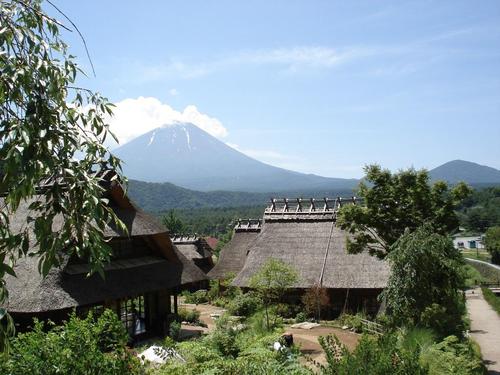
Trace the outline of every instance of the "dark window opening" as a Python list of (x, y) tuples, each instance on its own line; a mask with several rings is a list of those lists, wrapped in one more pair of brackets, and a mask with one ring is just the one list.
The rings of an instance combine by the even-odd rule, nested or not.
[(139, 297), (127, 299), (122, 300), (120, 304), (120, 318), (124, 325), (127, 331), (131, 337), (137, 336), (146, 333), (146, 311), (144, 301), (144, 296), (139, 296)]

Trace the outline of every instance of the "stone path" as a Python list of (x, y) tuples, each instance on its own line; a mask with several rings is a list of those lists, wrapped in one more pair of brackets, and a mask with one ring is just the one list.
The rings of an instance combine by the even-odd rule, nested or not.
[(471, 321), (471, 328), (470, 333), (472, 337), (480, 346), (484, 362), (488, 369), (488, 374), (500, 375), (500, 316), (495, 312), (484, 298), (480, 287), (466, 292), (467, 307)]

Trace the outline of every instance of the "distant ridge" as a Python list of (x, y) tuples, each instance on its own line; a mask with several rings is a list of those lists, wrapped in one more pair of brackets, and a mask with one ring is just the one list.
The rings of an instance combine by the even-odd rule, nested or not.
[(169, 182), (190, 189), (201, 191), (213, 191), (218, 190), (256, 192), (351, 189), (358, 185), (358, 179), (331, 178), (296, 172), (272, 166), (253, 159), (234, 149), (192, 124), (179, 123), (158, 128), (140, 136), (114, 150), (114, 153), (124, 161), (123, 167), (125, 175), (132, 179), (150, 182)]
[(500, 184), (500, 170), (472, 162), (461, 160), (453, 160), (433, 169), (429, 171), (430, 176), (433, 181), (442, 180), (452, 184), (462, 181), (472, 185)]

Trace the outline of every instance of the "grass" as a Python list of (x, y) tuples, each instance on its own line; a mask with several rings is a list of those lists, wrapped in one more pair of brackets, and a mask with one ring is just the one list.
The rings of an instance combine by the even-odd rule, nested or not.
[(490, 283), (500, 283), (500, 270), (496, 269), (485, 264), (483, 264), (472, 262), (467, 262), (467, 265), (468, 264), (478, 271), (484, 280), (481, 282)]
[(491, 255), (487, 252), (484, 250), (478, 250), (480, 251), (472, 250), (462, 250), (462, 253), (464, 257), (470, 258), (483, 261), (490, 263), (491, 263)]
[(490, 289), (483, 287), (482, 289), (483, 295), (485, 299), (496, 312), (500, 315), (500, 298), (495, 295)]
[(465, 279), (465, 284), (467, 288), (471, 288), (481, 284), (481, 283), (485, 283), (489, 281), (475, 268), (470, 264), (465, 264), (464, 267)]

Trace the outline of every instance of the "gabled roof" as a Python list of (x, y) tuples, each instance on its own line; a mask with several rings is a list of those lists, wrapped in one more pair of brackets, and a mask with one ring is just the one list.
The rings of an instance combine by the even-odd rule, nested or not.
[[(9, 299), (5, 305), (10, 312), (31, 313), (62, 309), (138, 295), (144, 293), (178, 287), (182, 285), (207, 280), (205, 274), (172, 245), (166, 229), (153, 218), (136, 207), (125, 195), (121, 185), (112, 182), (108, 187), (107, 193), (110, 199), (110, 206), (118, 217), (125, 223), (130, 237), (143, 237), (151, 253), (129, 257), (125, 259), (117, 258), (105, 267), (105, 280), (96, 274), (86, 278), (87, 266), (73, 262), (69, 258), (61, 249), (63, 261), (60, 267), (51, 269), (45, 279), (38, 273), (38, 257), (23, 257), (18, 259), (14, 269), (17, 277), (7, 276), (5, 279), (9, 293)], [(10, 216), (11, 229), (15, 234), (24, 230), (29, 213), (28, 206), (33, 200), (46, 198), (41, 194), (34, 197), (29, 201), (23, 202), (15, 214)], [(122, 241), (127, 238), (126, 234), (111, 226), (104, 229), (105, 236), (112, 241)], [(58, 230), (63, 223), (63, 219), (60, 215), (53, 220), (53, 231)], [(37, 244), (32, 240), (30, 254), (37, 250)]]
[(234, 233), (231, 241), (222, 248), (218, 261), (212, 270), (208, 273), (209, 279), (223, 279), (227, 277), (231, 274), (236, 275), (243, 268), (250, 247), (260, 232), (262, 227), (262, 220), (258, 219), (250, 219), (246, 220), (239, 220), (234, 229)]
[[(336, 216), (341, 200), (324, 200), (323, 206), (309, 205), (304, 209), (298, 205), (293, 208), (289, 205), (279, 207), (273, 202), (266, 210), (264, 216), (265, 221), (261, 232), (247, 249), (248, 255), (243, 267), (232, 283), (237, 286), (248, 287), (251, 276), (259, 271), (266, 261), (270, 258), (278, 259), (292, 266), (299, 274), (299, 280), (294, 287), (299, 288), (309, 288), (315, 285), (320, 285), (326, 288), (352, 289), (357, 288), (380, 289), (386, 287), (389, 274), (389, 267), (387, 263), (366, 253), (356, 254), (348, 254), (346, 247), (347, 233), (336, 226)], [(289, 204), (298, 200), (288, 200)], [(337, 202), (330, 206), (329, 202)]]

